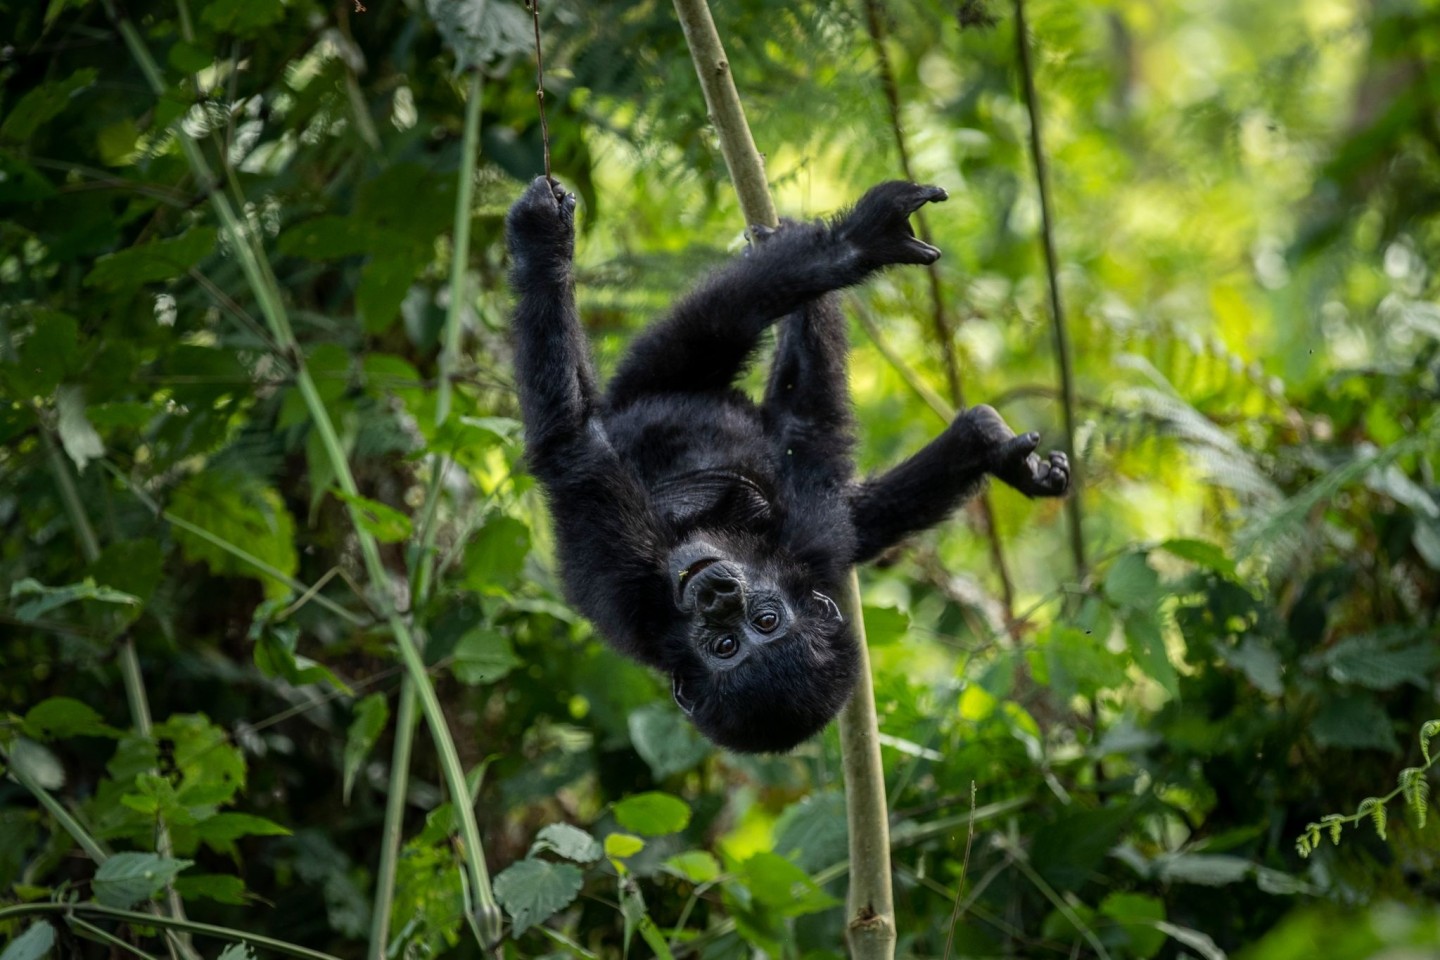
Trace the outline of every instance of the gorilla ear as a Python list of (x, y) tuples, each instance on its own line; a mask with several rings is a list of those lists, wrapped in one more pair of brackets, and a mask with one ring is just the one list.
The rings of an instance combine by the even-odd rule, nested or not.
[(830, 597), (818, 591), (812, 591), (813, 598), (822, 604), (830, 614), (831, 618), (835, 620), (844, 621), (844, 617), (837, 603)]
[(682, 681), (678, 675), (672, 675), (672, 696), (675, 702), (684, 713), (688, 716), (693, 716), (693, 712), (695, 705), (685, 694), (682, 687)]

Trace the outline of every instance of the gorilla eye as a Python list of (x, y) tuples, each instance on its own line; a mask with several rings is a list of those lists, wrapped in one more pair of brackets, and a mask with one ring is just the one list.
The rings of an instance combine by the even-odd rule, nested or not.
[(725, 635), (715, 642), (712, 648), (714, 655), (723, 659), (728, 659), (734, 656), (738, 652), (739, 646), (738, 640), (732, 635)]
[(756, 629), (767, 634), (775, 630), (779, 624), (779, 617), (774, 611), (764, 611), (755, 617), (752, 622)]

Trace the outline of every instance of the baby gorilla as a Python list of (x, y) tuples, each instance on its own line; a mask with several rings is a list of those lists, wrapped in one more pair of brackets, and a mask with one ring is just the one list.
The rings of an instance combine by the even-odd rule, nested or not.
[[(1062, 452), (1037, 457), (1038, 433), (1017, 436), (991, 407), (969, 408), (923, 450), (892, 470), (858, 482), (853, 477), (853, 418), (847, 383), (847, 331), (834, 293), (892, 264), (931, 264), (941, 251), (915, 237), (907, 218), (922, 205), (947, 199), (943, 189), (895, 181), (875, 186), (850, 211), (828, 222), (787, 224), (710, 277), (637, 338), (604, 393), (597, 383), (573, 295), (574, 196), (544, 177), (535, 180), (507, 216), (507, 232), (516, 292), (516, 369), (530, 467), (548, 494), (569, 598), (619, 650), (669, 675), (674, 699), (706, 736), (729, 749), (745, 752), (785, 751), (819, 732), (851, 694), (857, 667), (856, 639), (833, 598), (853, 563), (869, 560), (910, 533), (935, 525), (977, 491), (988, 472), (1030, 497), (1064, 494), (1070, 470)], [(767, 327), (781, 321), (769, 383), (759, 406), (734, 387)]]

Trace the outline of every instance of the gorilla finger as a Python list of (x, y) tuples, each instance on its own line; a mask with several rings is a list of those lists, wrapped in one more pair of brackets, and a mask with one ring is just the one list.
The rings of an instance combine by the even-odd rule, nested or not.
[(998, 453), (998, 459), (1000, 463), (1011, 464), (1025, 459), (1037, 449), (1040, 438), (1039, 432), (1031, 432), (1011, 438), (1000, 449)]

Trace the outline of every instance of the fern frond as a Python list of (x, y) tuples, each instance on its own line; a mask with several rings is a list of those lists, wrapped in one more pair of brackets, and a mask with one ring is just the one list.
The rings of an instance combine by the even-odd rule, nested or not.
[(1341, 838), (1343, 825), (1347, 818), (1342, 815), (1336, 814), (1329, 814), (1321, 818), (1321, 824), (1328, 829), (1330, 839), (1333, 844), (1338, 846)]
[(1440, 730), (1440, 719), (1432, 719), (1422, 725), (1419, 735), (1420, 747), (1428, 768), (1432, 760), (1429, 749), (1429, 742)]
[(1387, 840), (1386, 828), (1388, 821), (1388, 814), (1384, 803), (1380, 798), (1370, 797), (1361, 801), (1357, 808), (1356, 816), (1364, 818), (1368, 816), (1381, 840)]

